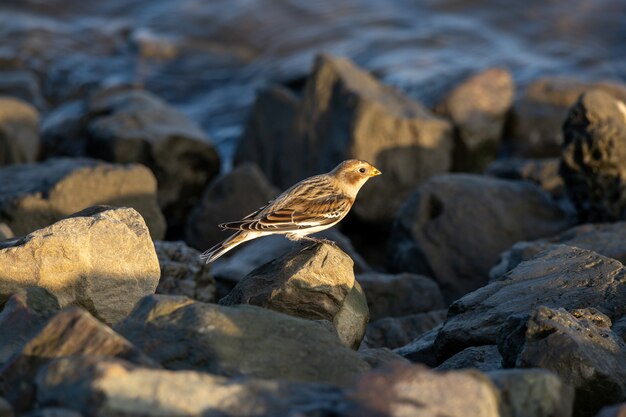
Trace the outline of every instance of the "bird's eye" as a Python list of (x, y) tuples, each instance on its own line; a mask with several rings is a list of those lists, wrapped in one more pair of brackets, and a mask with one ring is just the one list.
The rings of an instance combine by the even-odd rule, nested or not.
[(359, 169), (360, 174), (361, 173), (365, 173), (366, 171), (366, 169), (362, 167), (362, 168)]

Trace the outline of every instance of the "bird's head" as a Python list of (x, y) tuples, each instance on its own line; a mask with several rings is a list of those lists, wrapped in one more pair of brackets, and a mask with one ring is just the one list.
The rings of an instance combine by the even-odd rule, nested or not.
[(365, 183), (369, 178), (382, 174), (379, 170), (369, 163), (365, 161), (351, 159), (353, 160), (347, 160), (338, 165), (331, 173), (333, 175), (337, 178), (342, 185), (347, 187), (356, 193)]

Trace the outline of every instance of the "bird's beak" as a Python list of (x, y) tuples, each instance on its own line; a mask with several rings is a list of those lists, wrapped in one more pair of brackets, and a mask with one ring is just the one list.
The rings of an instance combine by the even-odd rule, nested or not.
[(377, 176), (382, 174), (377, 168), (373, 168), (373, 169), (370, 175), (372, 177)]

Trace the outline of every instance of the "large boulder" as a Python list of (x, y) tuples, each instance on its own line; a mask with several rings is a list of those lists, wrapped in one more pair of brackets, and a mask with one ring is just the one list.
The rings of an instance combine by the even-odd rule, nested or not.
[(24, 101), (15, 98), (0, 96), (0, 166), (21, 163), (34, 162), (38, 156), (40, 140), (39, 137), (39, 115), (36, 109)]
[(423, 313), (412, 314), (401, 317), (386, 317), (372, 322), (368, 325), (364, 342), (367, 346), (374, 347), (386, 347), (391, 349), (398, 348), (406, 345), (444, 322), (447, 314), (447, 309), (441, 309)]
[(215, 302), (216, 283), (210, 271), (210, 266), (200, 259), (200, 252), (187, 246), (183, 241), (154, 241), (161, 272), (160, 280), (156, 289), (156, 294), (182, 295), (203, 302)]
[(559, 375), (563, 381), (576, 388), (575, 416), (592, 416), (603, 406), (626, 400), (626, 342), (610, 331), (611, 321), (607, 316), (592, 308), (569, 311), (540, 306), (525, 318), (515, 317), (510, 319), (511, 325), (506, 330), (511, 330), (511, 334), (504, 330), (499, 345), (507, 365), (519, 367), (536, 367), (548, 369)]
[(543, 305), (554, 308), (576, 309), (590, 307), (597, 308), (613, 317), (620, 317), (626, 313), (626, 286), (622, 277), (626, 274), (626, 270), (621, 263), (588, 250), (562, 245), (557, 245), (539, 254), (534, 258), (520, 264), (506, 275), (505, 279), (497, 280), (465, 296), (451, 305), (446, 322), (437, 337), (436, 346), (440, 361), (467, 347), (496, 343), (498, 336), (509, 317), (522, 314), (529, 314), (538, 306)]
[(350, 385), (359, 374), (368, 369), (367, 364), (359, 358), (355, 352), (344, 346), (335, 333), (323, 323), (294, 317), (255, 306), (241, 305), (232, 307), (201, 303), (183, 297), (161, 296), (151, 296), (143, 299), (127, 319), (116, 325), (115, 329), (168, 369), (192, 369), (225, 376), (245, 375), (263, 378), (282, 378), (292, 380)]
[(512, 180), (523, 180), (533, 182), (554, 196), (558, 198), (562, 197), (565, 192), (563, 180), (559, 173), (560, 158), (554, 158), (531, 159), (515, 158), (505, 158), (494, 161), (485, 168), (485, 174), (500, 178)]
[(492, 68), (481, 72), (470, 77), (455, 88), (443, 101), (438, 107), (438, 112), (450, 118), (455, 126), (456, 136), (453, 165), (456, 170), (480, 170), (496, 157), (499, 147), (508, 113), (512, 105), (515, 89), (513, 78), (508, 70), (499, 68)]
[[(308, 246), (294, 248), (291, 252), (256, 269), (241, 280), (229, 294), (219, 302), (223, 305), (252, 304), (294, 316), (314, 320), (327, 320), (333, 323), (337, 329), (340, 339), (350, 347), (357, 348), (363, 338), (369, 317), (367, 303), (353, 272), (353, 262), (348, 255), (333, 245), (315, 243)], [(347, 307), (351, 312), (344, 311)]]
[(85, 311), (77, 308), (73, 308), (58, 313), (49, 320), (45, 326), (31, 339), (24, 346), (12, 359), (0, 369), (0, 389), (17, 410), (22, 411), (32, 407), (35, 394), (34, 378), (38, 369), (55, 358), (74, 355), (85, 355), (108, 356), (122, 358), (132, 362), (146, 366), (157, 366), (155, 362), (146, 356), (129, 342)]
[(139, 367), (121, 359), (108, 359), (100, 360), (90, 357), (72, 357), (57, 359), (41, 370), (37, 378), (38, 391), (36, 403), (40, 406), (53, 405), (67, 407), (80, 412), (86, 416), (139, 417), (177, 416), (181, 417), (214, 416), (258, 417), (271, 416), (302, 416), (333, 411), (342, 398), (342, 392), (338, 388), (324, 384), (296, 383), (292, 381), (269, 381), (251, 378), (232, 378), (191, 371), (172, 371)]
[(576, 207), (581, 222), (594, 222), (626, 220), (626, 102), (614, 99), (611, 95), (601, 91), (593, 90), (582, 95), (571, 109), (563, 126), (564, 140), (560, 171), (565, 183), (567, 193)]
[(270, 184), (256, 165), (247, 163), (236, 167), (227, 174), (211, 182), (204, 192), (200, 201), (190, 214), (187, 220), (185, 232), (185, 241), (196, 249), (203, 250), (209, 248), (223, 240), (228, 236), (218, 226), (219, 224), (238, 220), (266, 205), (271, 200), (279, 194), (279, 190)]
[[(317, 58), (312, 72), (307, 81), (303, 97), (298, 106), (287, 139), (281, 136), (267, 145), (271, 150), (238, 152), (241, 159), (257, 161), (270, 180), (283, 189), (308, 176), (330, 171), (342, 160), (354, 158), (368, 160), (385, 174), (369, 183), (362, 190), (353, 209), (358, 217), (367, 221), (390, 221), (397, 209), (417, 184), (432, 175), (445, 172), (451, 167), (452, 129), (450, 122), (435, 116), (422, 106), (391, 87), (380, 84), (375, 78), (344, 58), (322, 55)], [(290, 109), (279, 113), (277, 130), (283, 128)], [(254, 149), (249, 142), (255, 135), (247, 135), (240, 146), (246, 149)], [(266, 156), (270, 152), (274, 155), (271, 159), (276, 166), (268, 166)], [(251, 123), (259, 118), (253, 115)]]
[(150, 230), (153, 239), (163, 238), (165, 231), (165, 221), (156, 201), (156, 179), (146, 167), (136, 164), (124, 165), (110, 164), (90, 159), (74, 158), (60, 158), (50, 160), (37, 164), (23, 164), (11, 166), (0, 170), (0, 209), (0, 221), (6, 222), (16, 235), (23, 235), (48, 225), (66, 216), (91, 206), (101, 204), (132, 207), (141, 213)]
[(160, 275), (159, 264), (149, 232), (141, 216), (134, 209), (126, 208), (94, 207), (75, 214), (50, 226), (36, 231), (22, 238), (8, 241), (0, 246), (0, 303), (21, 289), (34, 286), (45, 288), (57, 297), (60, 306), (79, 305), (90, 311), (93, 315), (107, 323), (114, 323), (122, 319), (129, 313), (140, 298), (155, 292)]
[(556, 244), (563, 244), (593, 251), (601, 255), (618, 260), (622, 263), (626, 263), (626, 222), (615, 222), (617, 223), (586, 224), (574, 227), (553, 237), (527, 242), (519, 242), (500, 255), (500, 262), (490, 270), (490, 279), (494, 280), (501, 277), (521, 263), (532, 258), (540, 252)]
[(514, 155), (522, 157), (558, 157), (561, 153), (561, 146), (563, 142), (562, 126), (570, 108), (575, 104), (581, 94), (594, 89), (603, 91), (622, 101), (626, 101), (626, 85), (613, 82), (587, 82), (558, 76), (540, 78), (530, 84), (521, 98), (514, 106), (511, 130), (508, 136), (511, 138), (511, 151)]
[(438, 282), (445, 296), (451, 300), (482, 286), (488, 281), (489, 270), (497, 261), (500, 253), (518, 241), (553, 235), (568, 227), (571, 222), (545, 191), (530, 183), (519, 181), (509, 181), (477, 175), (455, 174), (432, 178), (420, 186), (398, 213), (392, 229), (388, 251), (388, 266), (395, 271), (407, 271), (434, 277)]

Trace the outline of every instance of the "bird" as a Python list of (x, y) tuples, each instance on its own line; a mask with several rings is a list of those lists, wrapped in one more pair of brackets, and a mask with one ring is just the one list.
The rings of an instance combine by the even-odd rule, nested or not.
[(312, 176), (297, 183), (264, 206), (237, 221), (223, 223), (218, 226), (224, 230), (236, 230), (234, 234), (201, 254), (200, 258), (209, 264), (242, 243), (265, 236), (280, 234), (293, 241), (330, 242), (323, 239), (318, 239), (308, 236), (334, 226), (342, 220), (350, 210), (361, 187), (371, 178), (382, 173), (370, 163), (362, 160), (350, 159), (342, 162), (328, 173)]

